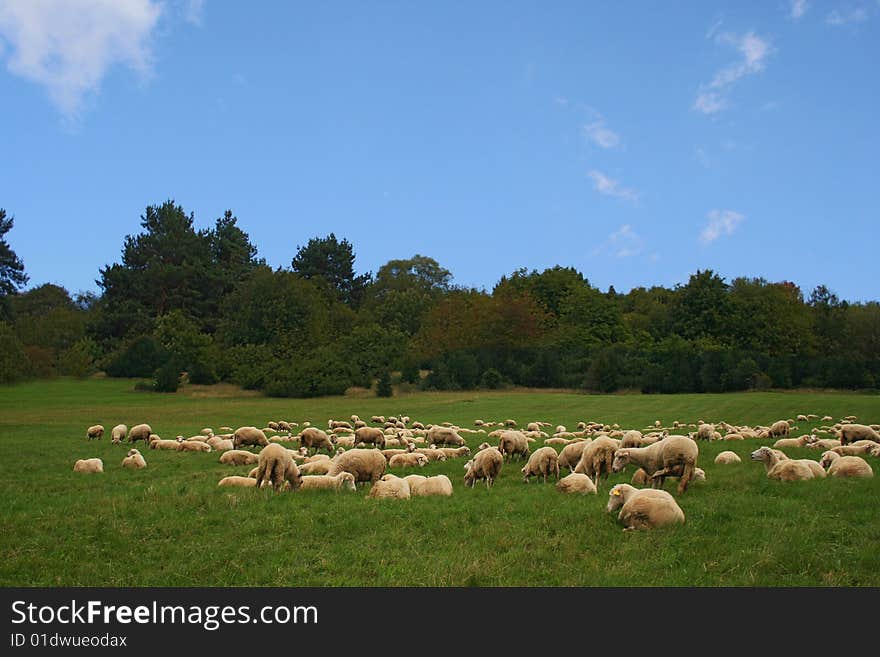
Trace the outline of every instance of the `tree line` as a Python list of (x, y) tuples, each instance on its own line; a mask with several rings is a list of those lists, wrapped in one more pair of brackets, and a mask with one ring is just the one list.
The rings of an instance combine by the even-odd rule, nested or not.
[(334, 235), (313, 238), (298, 248), (287, 268), (269, 268), (229, 210), (210, 229), (196, 230), (193, 215), (171, 200), (145, 208), (138, 234), (126, 237), (119, 261), (99, 269), (99, 294), (72, 294), (51, 283), (22, 291), (29, 279), (5, 237), (14, 222), (0, 209), (0, 382), (61, 375), (87, 376), (101, 370), (111, 377), (138, 377), (142, 388), (173, 392), (183, 380), (202, 385), (225, 381), (274, 396), (301, 397), (340, 394), (351, 386), (377, 387), (379, 394), (391, 394), (393, 382), (407, 389), (449, 390), (519, 386), (597, 391), (637, 390), (647, 393), (713, 392), (800, 387), (868, 389), (880, 388), (880, 303), (849, 303), (821, 285), (805, 296), (794, 283), (742, 277), (729, 282), (710, 270), (698, 271), (676, 287), (637, 287), (626, 293), (596, 289), (576, 268), (557, 266), (543, 271), (520, 269), (502, 276), (491, 291), (453, 286), (451, 273), (428, 255), (389, 261), (373, 273), (356, 275), (354, 246)]

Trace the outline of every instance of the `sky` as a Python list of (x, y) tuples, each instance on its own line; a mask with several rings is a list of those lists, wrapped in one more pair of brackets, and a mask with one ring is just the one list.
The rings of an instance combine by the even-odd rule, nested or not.
[(31, 287), (52, 282), (73, 291), (96, 291), (99, 268), (120, 260), (124, 236), (138, 233), (145, 208), (173, 198), (205, 229), (230, 208), (270, 266), (287, 268), (298, 247), (330, 232), (353, 243), (358, 272), (375, 271), (388, 260), (426, 254), (453, 272), (455, 284), (490, 290), (501, 277), (520, 268), (575, 267), (600, 289), (682, 285), (697, 269), (712, 269), (730, 281), (738, 275), (795, 282), (806, 294), (821, 283), (851, 302), (880, 299), (880, 130), (880, 0), (794, 0), (659, 2), (243, 2), (214, 0), (0, 0), (0, 204), (16, 221), (6, 238), (25, 264)]

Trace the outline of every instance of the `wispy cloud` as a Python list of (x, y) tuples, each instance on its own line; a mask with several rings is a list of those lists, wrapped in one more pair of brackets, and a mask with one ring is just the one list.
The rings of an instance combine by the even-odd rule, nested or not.
[(69, 0), (62, 2), (51, 0), (8, 0), (0, 4), (0, 36), (9, 46), (7, 68), (11, 73), (45, 86), (52, 102), (69, 120), (77, 119), (86, 96), (99, 91), (102, 80), (109, 69), (116, 65), (125, 65), (143, 77), (150, 77), (152, 66), (151, 37), (163, 10), (163, 4), (153, 0)]
[(707, 214), (708, 222), (700, 234), (699, 239), (705, 244), (711, 243), (723, 236), (732, 234), (738, 226), (745, 219), (744, 215), (734, 211), (713, 209)]
[(790, 0), (790, 10), (789, 17), (793, 20), (800, 20), (805, 14), (809, 6), (808, 0)]
[(842, 11), (838, 10), (831, 11), (826, 18), (826, 24), (837, 27), (860, 22), (866, 21), (869, 17), (868, 11), (862, 6)]
[(603, 149), (608, 149), (617, 147), (621, 141), (618, 134), (606, 126), (604, 119), (599, 119), (584, 126), (584, 135), (591, 141)]
[(621, 185), (620, 182), (609, 177), (597, 170), (592, 170), (587, 173), (592, 180), (596, 191), (602, 194), (618, 198), (632, 202), (636, 202), (639, 197), (637, 192)]
[(716, 72), (709, 84), (700, 86), (698, 93), (692, 108), (704, 114), (714, 114), (724, 109), (728, 106), (726, 95), (734, 84), (744, 77), (764, 71), (766, 59), (773, 51), (769, 41), (751, 32), (741, 35), (725, 32), (714, 36), (715, 43), (733, 46), (741, 56), (740, 60)]
[(607, 239), (593, 249), (592, 253), (594, 256), (609, 255), (618, 258), (636, 257), (642, 254), (644, 250), (644, 241), (640, 235), (634, 230), (630, 224), (624, 224), (617, 230), (609, 235)]
[(184, 17), (187, 22), (196, 26), (201, 27), (203, 23), (205, 0), (187, 0), (184, 9)]

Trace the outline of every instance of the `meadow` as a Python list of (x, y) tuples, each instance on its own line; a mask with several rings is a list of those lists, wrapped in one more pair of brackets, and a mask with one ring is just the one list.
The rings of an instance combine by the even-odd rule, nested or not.
[[(203, 427), (255, 425), (281, 419), (325, 427), (329, 418), (402, 414), (425, 423), (449, 421), (472, 428), (475, 420), (545, 421), (572, 427), (582, 419), (644, 429), (658, 419), (664, 424), (702, 420), (755, 425), (809, 413), (880, 423), (880, 399), (875, 395), (832, 392), (761, 392), (689, 395), (595, 395), (540, 391), (415, 393), (386, 398), (346, 396), (311, 399), (274, 399), (222, 387), (186, 387), (174, 394), (135, 392), (132, 379), (60, 379), (0, 387), (0, 453), (4, 506), (0, 548), (0, 586), (745, 586), (880, 586), (880, 476), (863, 480), (831, 479), (786, 483), (766, 480), (763, 465), (748, 460), (759, 440), (701, 443), (699, 465), (707, 472), (707, 481), (695, 482), (679, 500), (688, 520), (681, 528), (625, 533), (605, 507), (611, 484), (630, 481), (632, 468), (601, 483), (597, 496), (563, 496), (551, 484), (523, 483), (517, 461), (506, 463), (494, 488), (462, 486), (463, 458), (401, 473), (448, 474), (456, 489), (452, 498), (417, 498), (406, 501), (366, 499), (367, 486), (354, 493), (275, 493), (269, 490), (217, 488), (217, 481), (228, 474), (246, 474), (251, 468), (220, 465), (217, 453), (182, 453), (142, 449), (149, 467), (134, 472), (119, 467), (128, 447), (110, 444), (111, 426), (146, 422), (163, 438), (195, 434)], [(71, 471), (76, 458), (102, 457), (105, 473), (85, 476)], [(726, 448), (739, 453), (742, 464), (715, 466), (713, 457)], [(87, 441), (85, 428), (98, 422), (107, 428), (102, 441)], [(789, 457), (819, 459), (817, 450), (788, 449)], [(473, 450), (483, 436), (464, 435)], [(799, 423), (796, 436), (819, 424)], [(876, 472), (880, 461), (867, 456)]]

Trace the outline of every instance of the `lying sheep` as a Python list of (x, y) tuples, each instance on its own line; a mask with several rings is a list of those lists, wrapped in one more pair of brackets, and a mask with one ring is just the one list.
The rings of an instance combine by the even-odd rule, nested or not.
[(150, 441), (149, 445), (150, 449), (169, 450), (178, 451), (178, 444), (179, 444), (177, 440), (164, 440), (157, 438)]
[(650, 475), (646, 472), (644, 468), (638, 468), (634, 473), (631, 479), (630, 484), (635, 486), (644, 487), (652, 485), (652, 479)]
[(441, 446), (443, 445), (456, 446), (456, 447), (465, 445), (465, 441), (453, 428), (434, 425), (429, 429), (425, 437), (428, 444)]
[(299, 466), (301, 474), (306, 475), (327, 475), (333, 467), (333, 462), (330, 458), (321, 460), (303, 463)]
[(880, 443), (880, 434), (870, 426), (859, 424), (848, 424), (841, 426), (838, 435), (843, 446), (860, 440), (867, 440)]
[(87, 439), (100, 439), (103, 437), (105, 429), (104, 429), (103, 425), (94, 425), (87, 428)]
[(696, 443), (686, 436), (669, 436), (664, 440), (644, 448), (621, 448), (616, 451), (612, 465), (612, 472), (619, 472), (625, 468), (627, 464), (632, 463), (645, 469), (652, 479), (652, 487), (661, 489), (667, 476), (679, 476), (678, 494), (682, 494), (686, 491), (696, 466), (699, 450)]
[(592, 439), (586, 439), (566, 445), (561, 451), (558, 456), (558, 462), (560, 469), (567, 467), (572, 474), (579, 461), (586, 446), (592, 442)]
[(424, 467), (428, 462), (428, 457), (424, 454), (416, 452), (409, 453), (405, 453), (392, 456), (388, 463), (388, 467), (392, 468), (405, 467)]
[(753, 461), (763, 461), (766, 471), (766, 476), (771, 479), (787, 482), (814, 479), (816, 475), (811, 463), (816, 465), (822, 472), (821, 476), (825, 477), (825, 472), (818, 463), (806, 459), (800, 460), (790, 459), (781, 462), (772, 450), (766, 446), (753, 451), (750, 456)]
[(103, 473), (103, 461), (99, 458), (91, 458), (89, 459), (80, 459), (76, 461), (73, 470), (74, 472), (89, 473)]
[(867, 454), (878, 445), (869, 440), (861, 440), (852, 443), (831, 448), (831, 450), (842, 456), (855, 456)]
[(772, 438), (777, 436), (786, 437), (788, 436), (791, 429), (791, 426), (787, 420), (780, 420), (773, 423), (769, 428), (768, 437)]
[(336, 456), (333, 460), (332, 466), (327, 474), (334, 476), (345, 470), (353, 474), (357, 482), (370, 482), (375, 484), (385, 472), (387, 466), (387, 462), (381, 451), (374, 449), (352, 449)]
[(356, 484), (354, 476), (348, 472), (341, 472), (334, 476), (329, 476), (325, 475), (319, 476), (303, 476), (300, 490), (332, 490), (339, 491), (343, 490), (356, 491)]
[(111, 440), (112, 444), (119, 444), (124, 441), (127, 435), (128, 429), (125, 424), (117, 424), (111, 431)]
[(177, 452), (211, 452), (212, 450), (211, 446), (206, 443), (197, 441), (190, 441), (179, 439), (177, 441)]
[(246, 426), (237, 428), (233, 435), (233, 443), (234, 449), (238, 449), (243, 446), (256, 446), (265, 447), (270, 444), (265, 434), (261, 429), (251, 426)]
[(820, 439), (812, 435), (811, 439), (806, 446), (811, 449), (818, 449), (824, 451), (830, 450), (836, 447), (841, 447), (841, 441), (837, 439)]
[(873, 477), (873, 469), (867, 461), (858, 456), (842, 456), (833, 451), (827, 451), (821, 456), (820, 465), (826, 469), (828, 476), (866, 478)]
[[(428, 450), (439, 452), (443, 457), (442, 459), (438, 456), (437, 460), (444, 460), (452, 458), (461, 458), (466, 456), (470, 456), (471, 452), (470, 448), (465, 445), (457, 448), (445, 447), (438, 448), (434, 450)], [(429, 460), (435, 460), (430, 458), (429, 454)]]
[(363, 426), (357, 429), (354, 433), (356, 443), (372, 444), (380, 449), (384, 449), (386, 445), (386, 437), (381, 428)]
[(299, 434), (301, 446), (307, 449), (314, 449), (316, 453), (320, 449), (325, 449), (329, 453), (335, 453), (335, 447), (327, 433), (315, 427), (310, 427), (305, 429)]
[(259, 462), (259, 455), (245, 450), (238, 450), (234, 449), (223, 452), (220, 457), (219, 462), (223, 464), (236, 466), (245, 465), (251, 465)]
[(606, 510), (610, 513), (620, 509), (618, 519), (624, 526), (624, 531), (628, 531), (663, 527), (686, 522), (683, 512), (673, 497), (666, 491), (654, 489), (637, 489), (627, 484), (616, 484), (609, 492), (609, 499)]
[(234, 449), (234, 443), (232, 439), (224, 439), (219, 437), (215, 435), (206, 441), (214, 450), (221, 451), (226, 451)]
[(555, 475), (559, 480), (559, 470), (558, 457), (556, 451), (551, 447), (541, 447), (530, 455), (528, 462), (521, 470), (524, 482), (527, 484), (532, 476), (542, 476), (546, 485), (548, 475)]
[(426, 496), (452, 496), (453, 492), (453, 488), (451, 480), (445, 475), (435, 475), (437, 476), (427, 477), (420, 475), (409, 475), (403, 478), (409, 484), (411, 496), (415, 497)]
[(575, 468), (574, 472), (585, 474), (593, 480), (594, 484), (598, 484), (598, 477), (607, 478), (611, 471), (615, 453), (618, 448), (617, 442), (606, 436), (600, 436), (585, 447), (580, 460)]
[(741, 463), (741, 459), (735, 452), (729, 451), (723, 451), (716, 456), (714, 460), (714, 464), (730, 464)]
[(128, 439), (129, 443), (135, 443), (138, 441), (142, 441), (149, 444), (151, 434), (153, 433), (151, 427), (147, 424), (138, 424), (131, 428), (128, 434)]
[(493, 447), (488, 447), (481, 450), (470, 460), (464, 466), (465, 470), (464, 485), (473, 488), (477, 480), (485, 480), (487, 489), (491, 487), (494, 481), (500, 473), (504, 461), (503, 456), (497, 448)]
[(126, 468), (141, 469), (147, 467), (146, 461), (138, 449), (133, 449), (128, 450), (127, 456), (122, 460), (121, 467)]
[(808, 445), (810, 439), (810, 435), (803, 435), (797, 438), (782, 438), (776, 441), (773, 445), (773, 447), (779, 449), (783, 448), (804, 447)]
[(285, 482), (289, 483), (291, 489), (295, 491), (300, 487), (302, 479), (297, 465), (287, 449), (275, 443), (266, 446), (260, 451), (258, 459), (258, 468), (255, 485), (258, 489), (265, 480), (270, 481), (277, 493)]
[(405, 479), (399, 478), (392, 474), (386, 474), (378, 481), (373, 484), (368, 495), (369, 498), (400, 499), (409, 499), (411, 495), (409, 483)]
[(578, 473), (571, 473), (557, 482), (556, 487), (559, 492), (574, 494), (596, 494), (597, 490), (595, 484), (587, 475)]
[(498, 448), (505, 460), (509, 460), (516, 456), (526, 459), (530, 456), (530, 451), (527, 437), (521, 431), (503, 431), (499, 436), (499, 443)]
[(218, 486), (247, 487), (256, 487), (256, 478), (237, 476), (228, 476), (223, 478), (218, 482)]

